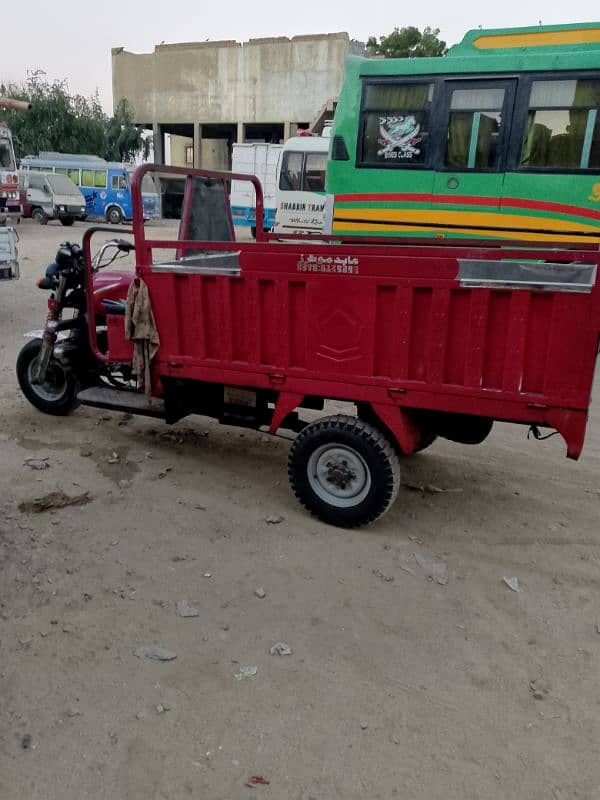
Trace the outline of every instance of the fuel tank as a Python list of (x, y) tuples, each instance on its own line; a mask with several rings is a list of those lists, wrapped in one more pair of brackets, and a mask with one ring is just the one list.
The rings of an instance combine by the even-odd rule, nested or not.
[(116, 271), (102, 270), (94, 275), (94, 291), (95, 307), (97, 314), (102, 316), (107, 312), (102, 304), (103, 300), (107, 299), (116, 301), (121, 300), (125, 301), (129, 287), (134, 277), (134, 270), (126, 271)]

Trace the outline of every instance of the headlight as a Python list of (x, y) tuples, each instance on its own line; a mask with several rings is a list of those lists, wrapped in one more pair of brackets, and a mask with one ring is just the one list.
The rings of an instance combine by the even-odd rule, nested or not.
[(61, 205), (59, 208), (60, 211), (62, 212), (66, 212), (66, 207), (65, 205)]

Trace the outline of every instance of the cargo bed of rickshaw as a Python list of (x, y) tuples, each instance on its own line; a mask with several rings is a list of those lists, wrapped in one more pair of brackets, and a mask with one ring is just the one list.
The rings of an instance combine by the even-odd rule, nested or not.
[[(599, 249), (584, 243), (549, 247), (529, 243), (420, 240), (281, 240), (258, 231), (256, 242), (235, 241), (226, 201), (216, 204), (204, 186), (224, 184), (232, 175), (161, 168), (185, 176), (186, 183), (179, 240), (149, 239), (141, 215), (140, 183), (144, 167), (133, 180), (136, 275), (147, 285), (161, 344), (152, 363), (151, 398), (163, 408), (165, 420), (173, 422), (189, 413), (205, 413), (230, 423), (268, 428), (272, 434), (285, 425), (308, 435), (298, 409), (322, 407), (325, 398), (354, 402), (362, 422), (405, 455), (417, 451), (438, 436), (472, 444), (483, 440), (496, 419), (557, 430), (565, 439), (569, 457), (578, 458), (583, 444), (600, 331)], [(90, 318), (90, 337), (99, 359), (120, 360), (129, 347), (118, 325), (109, 325), (108, 352), (99, 352)], [(172, 248), (172, 257), (156, 261), (154, 251)], [(228, 222), (204, 224), (218, 210)], [(260, 185), (256, 181), (257, 215), (262, 212)], [(218, 242), (205, 236), (211, 225), (218, 233)]]

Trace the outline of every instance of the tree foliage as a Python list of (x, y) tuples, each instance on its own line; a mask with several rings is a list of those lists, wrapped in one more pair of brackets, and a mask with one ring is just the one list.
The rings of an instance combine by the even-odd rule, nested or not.
[(120, 101), (113, 117), (108, 117), (103, 111), (97, 94), (90, 97), (70, 93), (66, 81), (47, 81), (43, 72), (35, 72), (22, 84), (12, 84), (0, 87), (0, 95), (29, 101), (32, 105), (30, 112), (20, 112), (0, 109), (0, 119), (4, 119), (11, 128), (17, 160), (28, 154), (35, 155), (42, 151), (97, 155), (113, 161), (130, 161), (141, 151), (144, 158), (148, 158), (149, 142), (142, 137), (142, 129), (134, 124), (133, 110), (126, 100)]
[(367, 47), (373, 54), (389, 58), (435, 57), (444, 55), (447, 51), (446, 42), (439, 39), (440, 29), (427, 27), (420, 31), (417, 27), (410, 26), (400, 28), (396, 27), (389, 35), (377, 38), (373, 36), (368, 39)]
[(126, 99), (121, 99), (118, 104), (113, 117), (107, 120), (106, 129), (106, 143), (105, 148), (106, 152), (105, 159), (115, 161), (132, 161), (138, 152), (142, 151), (144, 161), (148, 158), (150, 146), (149, 140), (142, 137), (142, 129), (134, 124), (134, 110)]

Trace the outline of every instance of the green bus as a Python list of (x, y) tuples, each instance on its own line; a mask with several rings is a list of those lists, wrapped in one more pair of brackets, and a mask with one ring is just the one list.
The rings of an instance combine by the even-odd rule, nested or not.
[(600, 243), (600, 23), (471, 31), (442, 58), (384, 59), (350, 58), (335, 115), (327, 172), (327, 192), (334, 196), (333, 234), (342, 234), (496, 238), (549, 242), (568, 241)]

